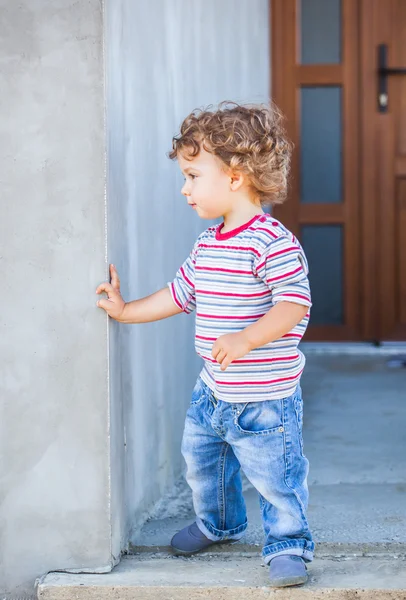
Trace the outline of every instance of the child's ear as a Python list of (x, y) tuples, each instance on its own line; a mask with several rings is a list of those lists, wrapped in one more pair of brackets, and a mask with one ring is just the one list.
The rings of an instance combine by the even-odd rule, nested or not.
[(236, 191), (241, 188), (244, 183), (244, 175), (238, 172), (234, 172), (230, 174), (230, 187), (231, 191)]

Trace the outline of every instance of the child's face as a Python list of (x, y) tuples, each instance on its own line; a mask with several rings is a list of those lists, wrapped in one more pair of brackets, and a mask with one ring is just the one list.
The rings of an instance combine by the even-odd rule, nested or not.
[(185, 177), (185, 182), (182, 189), (182, 194), (186, 196), (189, 205), (193, 207), (201, 218), (208, 219), (216, 219), (225, 215), (231, 210), (233, 200), (230, 188), (231, 178), (231, 174), (227, 174), (222, 167), (221, 161), (202, 147), (199, 154), (191, 160), (187, 160), (181, 153), (178, 157), (178, 162), (182, 172)]

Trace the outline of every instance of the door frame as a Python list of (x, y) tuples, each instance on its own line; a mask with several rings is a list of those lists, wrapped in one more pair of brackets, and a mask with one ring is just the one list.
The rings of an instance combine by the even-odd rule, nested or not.
[[(359, 0), (342, 0), (342, 60), (340, 64), (328, 65), (301, 65), (297, 59), (299, 43), (299, 2), (295, 0), (270, 0), (271, 68), (271, 96), (287, 118), (287, 133), (297, 149), (293, 152), (289, 195), (286, 203), (275, 207), (274, 213), (300, 240), (300, 226), (305, 225), (343, 225), (343, 303), (344, 325), (310, 325), (306, 336), (307, 340), (361, 341), (368, 338), (367, 322), (370, 326), (373, 319), (361, 281), (365, 269), (360, 258), (365, 258), (360, 237), (362, 201), (360, 167), (360, 103), (359, 76)], [(343, 201), (339, 203), (325, 203), (299, 204), (299, 174), (300, 122), (299, 89), (304, 86), (342, 86), (343, 160)], [(371, 260), (369, 250), (365, 253), (370, 264)], [(365, 316), (365, 303), (368, 304), (368, 312)], [(368, 285), (372, 286), (369, 278)]]

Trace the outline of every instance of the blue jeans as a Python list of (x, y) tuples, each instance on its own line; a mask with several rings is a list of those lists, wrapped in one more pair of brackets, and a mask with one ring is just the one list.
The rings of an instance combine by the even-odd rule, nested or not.
[(211, 540), (227, 539), (232, 540), (240, 539), (247, 527), (246, 507), (242, 492), (240, 467), (258, 492), (265, 536), (265, 544), (261, 553), (266, 564), (276, 555), (294, 554), (309, 562), (313, 559), (314, 546), (306, 515), (308, 500), (307, 479), (309, 464), (303, 453), (302, 428), (303, 404), (300, 385), (293, 395), (284, 399), (259, 402), (231, 403), (216, 399), (210, 389), (199, 377), (195, 386), (186, 418), (182, 446), (182, 452), (187, 466), (186, 479), (193, 492), (193, 502), (198, 528)]

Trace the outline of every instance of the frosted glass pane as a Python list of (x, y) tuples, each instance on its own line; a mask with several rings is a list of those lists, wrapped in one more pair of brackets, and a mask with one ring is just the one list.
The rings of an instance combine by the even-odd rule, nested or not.
[(301, 128), (300, 151), (300, 201), (304, 203), (338, 203), (342, 201), (342, 148), (341, 87), (301, 87)]
[(311, 325), (343, 325), (343, 231), (341, 225), (322, 225), (320, 226), (303, 226), (301, 240), (304, 249), (309, 263), (309, 278), (311, 289), (313, 305), (311, 311)]
[(341, 4), (340, 0), (301, 0), (301, 64), (335, 64), (341, 61)]

